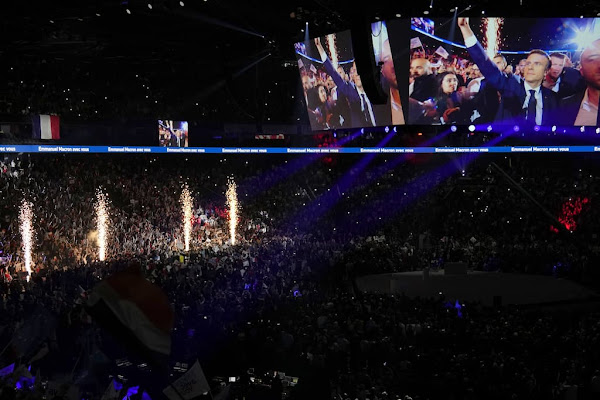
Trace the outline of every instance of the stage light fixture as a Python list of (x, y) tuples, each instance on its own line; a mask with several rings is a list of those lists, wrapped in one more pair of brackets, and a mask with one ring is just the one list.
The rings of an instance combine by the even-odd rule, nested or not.
[(476, 128), (475, 127), (474, 125), (469, 125), (468, 129), (470, 132), (474, 132)]
[(450, 128), (451, 132), (455, 132), (457, 131), (457, 127), (454, 125), (453, 124)]
[(513, 129), (515, 132), (519, 132), (520, 128), (518, 125), (515, 125), (513, 128)]

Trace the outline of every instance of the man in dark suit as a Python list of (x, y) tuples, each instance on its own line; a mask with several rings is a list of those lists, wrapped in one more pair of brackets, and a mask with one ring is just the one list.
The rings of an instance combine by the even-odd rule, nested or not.
[(338, 73), (329, 59), (321, 43), (320, 38), (315, 38), (315, 44), (323, 62), (327, 74), (332, 77), (337, 88), (338, 95), (342, 94), (347, 98), (350, 109), (351, 127), (371, 127), (377, 125), (373, 111), (373, 107), (364, 90), (360, 76), (357, 74), (355, 65), (351, 69), (351, 76), (352, 82), (346, 82)]
[(541, 85), (550, 66), (550, 58), (543, 50), (533, 50), (528, 54), (523, 80), (519, 79), (513, 75), (507, 75), (499, 70), (496, 64), (487, 56), (485, 51), (478, 41), (469, 25), (469, 19), (462, 17), (458, 19), (458, 24), (470, 55), (479, 67), (487, 82), (501, 93), (501, 103), (500, 108), (503, 112), (502, 122), (531, 125), (553, 125), (556, 119), (559, 100), (555, 93)]
[(566, 126), (570, 125), (581, 126), (600, 126), (600, 115), (598, 108), (600, 93), (600, 38), (590, 44), (581, 54), (581, 63), (580, 73), (586, 84), (586, 88), (561, 101), (561, 124)]
[(562, 99), (572, 95), (577, 92), (585, 90), (585, 83), (579, 72), (568, 65), (569, 59), (565, 54), (555, 52), (550, 54), (550, 58), (552, 63), (543, 83), (543, 86), (552, 90), (557, 93), (559, 98)]
[(435, 77), (432, 73), (431, 65), (428, 59), (422, 58), (415, 58), (411, 61), (410, 70), (410, 76), (412, 80), (409, 86), (409, 97), (418, 101), (423, 102), (436, 96), (438, 90), (438, 86)]
[(473, 64), (472, 73), (473, 78), (467, 87), (467, 91), (472, 97), (470, 101), (464, 102), (461, 108), (465, 115), (470, 115), (471, 124), (487, 124), (501, 118), (502, 114), (499, 108), (500, 104), (500, 96), (497, 90), (487, 82), (487, 81), (480, 73), (479, 67)]

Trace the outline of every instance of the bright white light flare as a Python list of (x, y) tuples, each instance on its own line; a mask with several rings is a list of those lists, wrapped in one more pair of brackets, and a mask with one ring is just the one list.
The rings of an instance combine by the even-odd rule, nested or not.
[(229, 178), (228, 187), (226, 194), (227, 200), (227, 206), (229, 210), (229, 228), (231, 240), (232, 245), (235, 245), (236, 230), (238, 222), (239, 216), (239, 206), (237, 194), (237, 187), (233, 179)]
[(35, 233), (33, 227), (33, 217), (32, 204), (26, 200), (22, 200), (19, 215), (20, 230), (22, 241), (22, 247), (24, 255), (25, 267), (27, 274), (27, 281), (29, 281), (31, 273), (32, 255), (32, 250)]
[(193, 216), (192, 211), (192, 203), (193, 203), (191, 194), (187, 186), (185, 186), (182, 191), (180, 198), (180, 203), (182, 208), (183, 226), (184, 237), (185, 245), (185, 251), (190, 251), (190, 244), (192, 228), (192, 220)]
[(110, 221), (108, 209), (108, 202), (109, 202), (107, 194), (102, 191), (102, 189), (98, 189), (96, 192), (96, 201), (95, 206), (97, 230), (98, 234), (97, 236), (98, 254), (99, 261), (105, 261), (107, 248), (108, 236), (108, 232)]

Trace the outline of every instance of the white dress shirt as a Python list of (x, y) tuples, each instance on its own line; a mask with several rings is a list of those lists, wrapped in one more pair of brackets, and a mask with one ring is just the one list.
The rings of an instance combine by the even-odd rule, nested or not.
[(593, 104), (589, 101), (588, 90), (587, 88), (582, 101), (575, 122), (574, 126), (595, 126), (597, 122), (598, 106)]
[[(369, 100), (367, 95), (365, 91), (357, 88), (357, 91), (361, 100), (361, 111), (365, 112), (365, 107), (367, 107), (368, 113), (370, 117), (371, 122), (370, 120), (372, 126), (375, 126), (375, 120), (370, 100)], [(365, 100), (367, 101), (363, 101), (363, 97)], [(364, 93), (364, 98), (363, 96)]]
[(542, 125), (543, 105), (543, 100), (541, 90), (541, 85), (536, 88), (531, 87), (527, 82), (524, 82), (525, 92), (526, 90), (526, 96), (522, 108), (527, 110), (530, 97), (530, 90), (535, 90), (536, 108), (536, 114), (535, 121), (536, 125)]

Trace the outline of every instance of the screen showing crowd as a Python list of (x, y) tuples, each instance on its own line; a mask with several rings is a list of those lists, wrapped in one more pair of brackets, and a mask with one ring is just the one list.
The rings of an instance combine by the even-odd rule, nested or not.
[(409, 83), (409, 124), (429, 125), (464, 124), (501, 124), (527, 126), (599, 126), (598, 102), (600, 87), (600, 19), (588, 18), (563, 19), (487, 18), (457, 18), (453, 19), (434, 19), (429, 26), (435, 26), (435, 33), (416, 18), (411, 20)]
[(402, 110), (395, 71), (385, 23), (380, 22), (372, 25), (372, 36), (374, 64), (379, 66), (380, 72), (379, 80), (382, 90), (387, 96), (387, 104), (374, 104), (365, 90), (355, 62), (350, 31), (341, 32), (295, 44), (296, 55), (301, 78), (303, 94), (303, 104), (307, 110), (312, 130), (326, 130), (342, 128), (355, 128), (404, 124), (405, 118)]
[(166, 147), (188, 147), (188, 121), (158, 120), (159, 146)]

